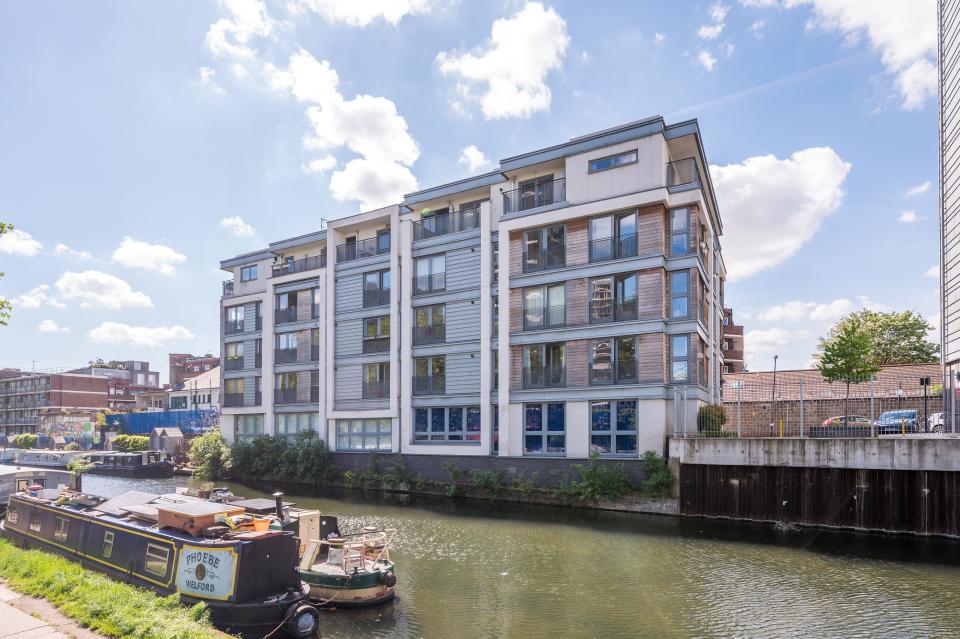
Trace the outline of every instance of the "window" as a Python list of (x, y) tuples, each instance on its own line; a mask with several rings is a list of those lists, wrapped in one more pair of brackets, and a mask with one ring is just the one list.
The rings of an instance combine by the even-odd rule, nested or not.
[(316, 320), (319, 316), (319, 287), (314, 287), (310, 289), (311, 291), (311, 318)]
[(389, 397), (390, 363), (370, 363), (363, 365), (363, 378), (362, 399), (385, 399)]
[(519, 210), (524, 210), (552, 204), (559, 199), (554, 196), (556, 195), (562, 196), (562, 186), (560, 186), (561, 191), (555, 194), (554, 191), (557, 185), (552, 174), (521, 182), (519, 185), (518, 193), (519, 199)]
[(452, 407), (416, 408), (414, 414), (414, 442), (430, 442), (480, 443), (480, 406), (469, 406), (467, 407)]
[(255, 437), (263, 435), (264, 416), (261, 413), (256, 415), (235, 415), (235, 439), (238, 441), (248, 441), (254, 439)]
[(565, 343), (560, 343), (531, 345), (523, 347), (524, 388), (561, 387), (565, 385), (565, 369), (564, 365), (565, 353)]
[(283, 323), (292, 322), (297, 320), (297, 292), (281, 293), (276, 295), (275, 320), (276, 323)]
[[(170, 397), (170, 409), (187, 409), (187, 396), (179, 396), (177, 397)], [(230, 381), (236, 381), (234, 380), (227, 380)]]
[(637, 295), (638, 282), (636, 272), (611, 276), (605, 276), (591, 280), (590, 287), (590, 323), (600, 323), (614, 321), (634, 320), (638, 318)]
[(689, 318), (689, 271), (676, 271), (670, 273), (670, 317), (675, 319), (677, 318)]
[(637, 150), (630, 151), (592, 160), (588, 162), (588, 173), (593, 173), (636, 163), (638, 159), (638, 154)]
[(565, 403), (540, 403), (524, 405), (524, 454), (533, 455), (565, 455)]
[(492, 275), (493, 285), (497, 285), (499, 270), (499, 242), (492, 242), (492, 257), (493, 271)]
[(599, 261), (637, 255), (637, 219), (636, 212), (631, 212), (609, 215), (590, 219), (590, 262)]
[(445, 342), (446, 337), (445, 324), (445, 304), (427, 306), (413, 308), (415, 322), (413, 340), (413, 344), (428, 344)]
[(493, 368), (492, 383), (492, 390), (496, 390), (498, 388), (499, 374), (499, 360), (498, 356), (499, 354), (498, 350), (492, 350), (492, 364)]
[(443, 394), (445, 391), (445, 356), (435, 356), (431, 357), (414, 358), (414, 377), (413, 390), (415, 395), (420, 394)]
[(32, 510), (30, 515), (29, 530), (36, 532), (40, 532), (42, 524), (40, 513), (35, 510)]
[(364, 273), (363, 278), (363, 306), (368, 307), (381, 306), (389, 304), (390, 300), (391, 276), (389, 268), (382, 270)]
[(318, 328), (313, 328), (315, 329), (311, 329), (310, 337), (311, 341), (311, 361), (319, 361), (319, 342), (320, 332)]
[(670, 253), (673, 256), (684, 255), (688, 253), (690, 249), (689, 242), (689, 210), (685, 208), (675, 209), (670, 211), (670, 234), (671, 238), (670, 243), (671, 248)]
[(244, 306), (233, 306), (225, 309), (225, 333), (228, 334), (243, 332), (244, 328)]
[(684, 382), (689, 381), (689, 351), (690, 339), (688, 335), (675, 335), (670, 337), (671, 381), (675, 382)]
[(243, 361), (244, 353), (243, 342), (230, 342), (225, 344), (225, 370), (239, 370), (243, 368)]
[(69, 525), (69, 519), (57, 517), (55, 523), (54, 540), (66, 543), (68, 537)]
[(259, 301), (255, 303), (255, 308), (256, 326), (255, 330), (262, 330), (263, 312), (263, 303)]
[(275, 380), (274, 403), (292, 403), (297, 401), (297, 380), (298, 376), (296, 372), (288, 372), (286, 373), (280, 373), (275, 375)]
[(732, 373), (732, 366), (728, 364), (724, 364), (723, 368), (723, 372), (726, 374)]
[(493, 339), (498, 339), (499, 323), (499, 298), (496, 294), (492, 298), (492, 327)]
[(297, 361), (298, 340), (298, 336), (296, 332), (291, 332), (287, 333), (280, 333), (275, 336), (275, 354), (276, 364), (284, 364)]
[(252, 281), (257, 279), (257, 265), (249, 265), (241, 268), (241, 282), (245, 282)]
[(310, 431), (317, 432), (319, 421), (319, 413), (278, 413), (275, 415), (276, 433), (277, 437), (284, 439), (295, 439), (300, 433)]
[(532, 272), (565, 266), (565, 225), (555, 225), (534, 230), (524, 231), (523, 272)]
[(389, 314), (384, 316), (365, 318), (363, 321), (363, 337), (362, 352), (367, 353), (385, 352), (389, 350), (390, 318)]
[(532, 287), (523, 290), (523, 331), (536, 330), (546, 328), (561, 327), (565, 325), (565, 284), (560, 284), (546, 286)]
[(591, 452), (596, 452), (603, 455), (637, 455), (637, 400), (628, 400), (608, 401), (591, 401)]
[(102, 546), (102, 553), (101, 553), (104, 558), (109, 558), (112, 556), (115, 534), (113, 531), (105, 531)]
[(491, 407), (492, 434), (491, 441), (491, 454), (495, 456), (498, 455), (499, 447), (499, 409), (498, 405), (494, 404)]
[(337, 420), (337, 451), (392, 451), (392, 428), (390, 419), (352, 419), (350, 420)]
[(11, 524), (17, 524), (19, 520), (19, 505), (15, 503), (11, 502), (9, 504), (6, 516), (7, 521)]
[(146, 549), (144, 567), (146, 572), (162, 577), (166, 577), (169, 557), (169, 549), (156, 544), (148, 543)]
[(446, 289), (445, 273), (445, 253), (414, 259), (414, 270), (415, 272), (412, 291), (414, 295), (428, 293), (438, 291), (442, 291)]
[(377, 230), (377, 235), (376, 239), (377, 243), (377, 253), (380, 254), (389, 252), (390, 248), (390, 243), (391, 237), (389, 229)]
[(262, 365), (262, 338), (256, 338), (254, 342), (255, 350), (254, 356), (255, 360), (254, 364), (256, 368), (260, 368)]
[(635, 336), (626, 336), (614, 338), (603, 338), (592, 341), (590, 348), (590, 383), (595, 384), (606, 384), (637, 383), (638, 378), (636, 354), (637, 348)]

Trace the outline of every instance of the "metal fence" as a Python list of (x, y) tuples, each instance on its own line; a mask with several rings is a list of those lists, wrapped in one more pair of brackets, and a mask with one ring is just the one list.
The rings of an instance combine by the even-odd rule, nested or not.
[(941, 379), (912, 376), (897, 378), (876, 378), (850, 384), (828, 383), (821, 379), (743, 380), (725, 381), (721, 404), (710, 406), (693, 387), (676, 388), (673, 393), (672, 416), (674, 436), (759, 437), (873, 437), (885, 435), (908, 435), (954, 433), (955, 420), (944, 414), (944, 394)]

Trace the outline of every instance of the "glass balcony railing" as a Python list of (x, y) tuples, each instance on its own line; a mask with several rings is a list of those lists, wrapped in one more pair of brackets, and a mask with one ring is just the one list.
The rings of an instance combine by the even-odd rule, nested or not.
[(326, 264), (326, 250), (324, 249), (320, 255), (307, 257), (295, 260), (289, 260), (280, 264), (274, 265), (271, 273), (271, 277), (275, 277), (323, 268)]
[(291, 306), (281, 309), (275, 309), (275, 324), (289, 323), (297, 321), (297, 306)]
[(275, 349), (275, 364), (287, 364), (297, 362), (297, 348), (285, 348), (283, 349)]
[(556, 246), (548, 248), (525, 250), (523, 256), (523, 269), (524, 273), (537, 272), (561, 267), (565, 266), (565, 246)]
[(463, 231), (479, 228), (480, 218), (479, 206), (461, 209), (460, 211), (436, 213), (413, 223), (413, 240), (417, 241), (429, 239)]
[(362, 352), (366, 354), (385, 352), (389, 350), (390, 344), (389, 337), (380, 337), (382, 338), (364, 339), (363, 341), (362, 348)]
[(637, 234), (631, 234), (613, 238), (603, 238), (595, 239), (590, 241), (590, 261), (594, 262), (629, 257), (635, 257), (638, 253)]
[(425, 345), (445, 342), (446, 337), (445, 324), (436, 325), (414, 326), (413, 331), (413, 345)]
[(242, 320), (236, 322), (226, 321), (224, 327), (224, 333), (227, 335), (242, 333), (244, 330), (244, 324)]
[(565, 201), (565, 177), (554, 180), (540, 181), (523, 185), (520, 188), (502, 193), (504, 214), (528, 210)]
[(225, 297), (232, 296), (234, 293), (234, 281), (231, 279), (222, 282), (222, 296)]
[(225, 407), (239, 407), (243, 406), (243, 393), (227, 393), (223, 395), (223, 402)]
[(414, 276), (412, 282), (412, 295), (421, 295), (438, 292), (442, 292), (446, 289), (445, 282), (445, 273), (435, 273), (430, 275)]
[(634, 384), (638, 382), (638, 374), (637, 363), (635, 359), (622, 359), (613, 363), (608, 362), (592, 364), (590, 370), (590, 380), (591, 384), (601, 385), (616, 384)]
[(385, 399), (389, 397), (389, 380), (381, 380), (377, 381), (364, 381), (362, 391), (362, 399)]
[(389, 305), (390, 301), (390, 288), (372, 288), (363, 290), (363, 306), (366, 308)]
[(435, 376), (415, 376), (413, 379), (413, 395), (436, 395), (445, 393), (445, 377)]
[(550, 388), (563, 387), (566, 385), (565, 376), (565, 369), (561, 366), (549, 366), (541, 367), (523, 367), (523, 388)]
[(297, 388), (288, 388), (284, 389), (274, 389), (274, 404), (285, 404), (296, 403), (297, 399)]
[(228, 371), (243, 370), (243, 356), (231, 357), (227, 356), (224, 361), (224, 370)]
[(699, 177), (696, 162), (694, 158), (688, 158), (668, 163), (667, 168), (667, 183), (668, 189), (680, 187), (695, 186), (699, 185)]
[(391, 240), (389, 232), (374, 238), (370, 238), (337, 246), (337, 263), (342, 263), (379, 255), (389, 253)]
[(559, 328), (565, 326), (565, 304), (555, 304), (557, 305), (537, 306), (530, 306), (524, 309), (523, 314), (523, 331), (541, 330), (548, 328)]

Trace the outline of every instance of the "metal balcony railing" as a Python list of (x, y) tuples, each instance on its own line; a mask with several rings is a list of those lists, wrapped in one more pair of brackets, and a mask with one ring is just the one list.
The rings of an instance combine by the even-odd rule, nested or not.
[(629, 257), (635, 257), (638, 253), (637, 235), (635, 233), (615, 238), (602, 238), (591, 240), (590, 245), (590, 261), (594, 262)]
[(390, 252), (390, 234), (386, 234), (375, 238), (370, 238), (337, 246), (337, 263), (342, 263), (374, 256)]
[(565, 304), (556, 304), (558, 305), (536, 306), (530, 306), (524, 309), (523, 314), (523, 331), (541, 330), (547, 328), (557, 328), (565, 326)]
[(445, 376), (414, 376), (413, 381), (413, 395), (436, 395), (445, 393)]
[(447, 211), (431, 215), (413, 223), (413, 237), (414, 241), (424, 240), (459, 232), (479, 228), (480, 214), (479, 207), (471, 207), (452, 212)]
[(445, 342), (446, 337), (445, 324), (437, 325), (414, 326), (413, 331), (413, 345), (419, 345), (441, 343)]
[(435, 274), (420, 276), (414, 276), (412, 280), (412, 295), (420, 295), (444, 291), (445, 289), (445, 273), (433, 273)]
[(275, 324), (289, 323), (297, 320), (297, 306), (290, 306), (284, 309), (275, 309)]
[(224, 325), (224, 331), (225, 335), (228, 335), (242, 333), (244, 329), (244, 325), (243, 320), (236, 322), (227, 321)]
[(385, 352), (389, 350), (390, 344), (389, 337), (383, 337), (379, 338), (368, 338), (363, 340), (362, 348), (362, 352), (366, 354)]
[(319, 402), (319, 385), (315, 385), (310, 387), (310, 396), (311, 402)]
[(311, 319), (318, 319), (319, 317), (319, 304), (316, 304), (316, 303), (311, 305)]
[(362, 399), (385, 399), (389, 397), (389, 380), (380, 380), (378, 381), (364, 381), (362, 391)]
[(565, 201), (565, 177), (550, 181), (542, 181), (522, 186), (515, 190), (503, 192), (503, 208), (505, 214), (532, 209)]
[(225, 407), (239, 407), (243, 406), (243, 393), (227, 393), (223, 395), (223, 403)]
[(390, 289), (376, 288), (378, 289), (365, 289), (363, 292), (363, 304), (364, 308), (389, 305), (390, 301)]
[(262, 354), (258, 353), (259, 354), (255, 354), (255, 368), (261, 368), (262, 366)]
[(601, 385), (618, 384), (633, 384), (638, 382), (638, 373), (636, 359), (625, 359), (611, 363), (598, 364), (591, 365), (590, 372), (590, 380), (591, 384)]
[(667, 184), (668, 188), (699, 185), (699, 177), (696, 162), (694, 158), (687, 158), (671, 162), (667, 164)]
[(561, 366), (548, 366), (544, 367), (523, 367), (523, 388), (550, 388), (563, 387), (566, 385), (565, 376), (565, 368)]
[(297, 348), (289, 348), (279, 349), (275, 349), (275, 364), (287, 364), (297, 362)]
[(307, 257), (295, 260), (289, 260), (280, 264), (273, 265), (271, 277), (275, 277), (323, 268), (326, 264), (326, 250), (324, 249), (320, 255)]
[(256, 391), (255, 394), (254, 402), (254, 406), (260, 406), (262, 403), (262, 392), (260, 391)]
[(529, 250), (525, 250), (523, 256), (523, 271), (526, 273), (542, 271), (565, 266), (565, 246)]
[(242, 370), (244, 366), (243, 357), (239, 356), (240, 357), (226, 357), (224, 360), (224, 370), (229, 371)]
[(222, 282), (222, 297), (232, 296), (234, 293), (234, 281), (231, 279)]
[(315, 362), (319, 361), (319, 345), (311, 345), (311, 362)]
[(295, 403), (297, 400), (297, 388), (288, 388), (284, 389), (274, 389), (274, 404), (284, 404)]

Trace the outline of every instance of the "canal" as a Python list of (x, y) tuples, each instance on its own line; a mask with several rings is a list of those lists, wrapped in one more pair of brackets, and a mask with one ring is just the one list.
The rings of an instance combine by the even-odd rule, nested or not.
[[(337, 610), (322, 615), (322, 636), (333, 638), (376, 637), (470, 638), (475, 637), (684, 637), (766, 638), (785, 637), (842, 637), (847, 638), (960, 637), (960, 543), (944, 540), (815, 531), (785, 531), (747, 524), (529, 506), (512, 506), (473, 500), (418, 500), (403, 496), (383, 498), (342, 495), (305, 496), (288, 489), (287, 501), (340, 516), (342, 531), (371, 523), (400, 531), (390, 553), (397, 566), (399, 598), (391, 605), (364, 611)], [(87, 475), (84, 489), (108, 497), (131, 489), (168, 493), (188, 479), (140, 480)], [(272, 486), (250, 487), (226, 483), (237, 495), (267, 496)]]

